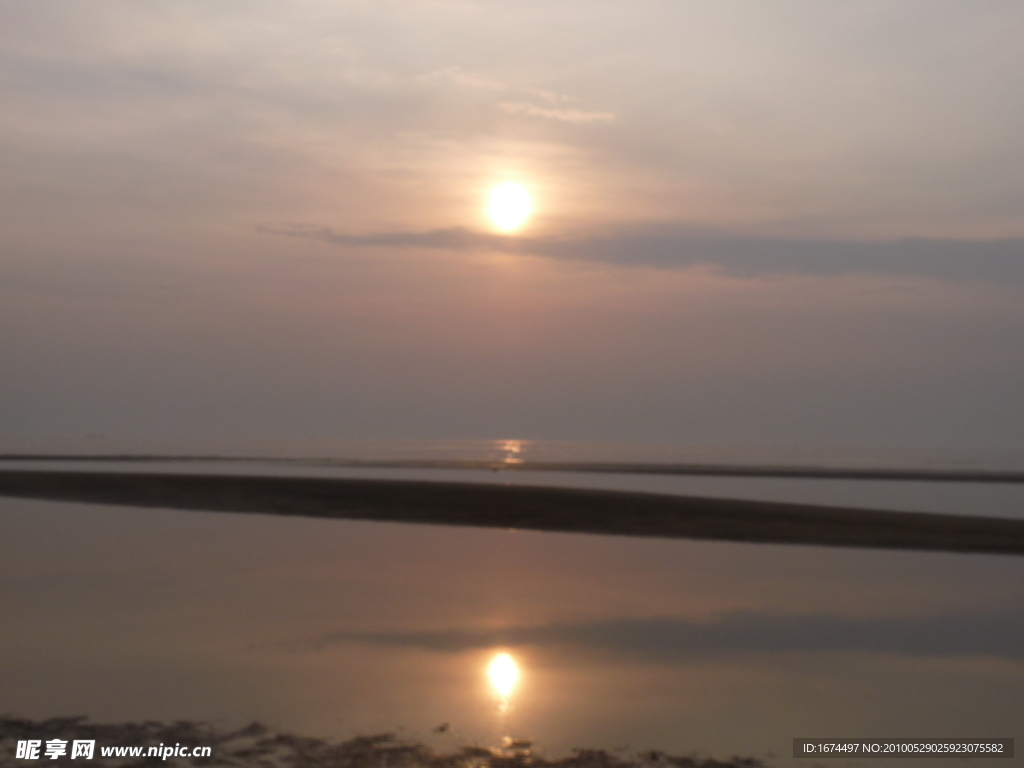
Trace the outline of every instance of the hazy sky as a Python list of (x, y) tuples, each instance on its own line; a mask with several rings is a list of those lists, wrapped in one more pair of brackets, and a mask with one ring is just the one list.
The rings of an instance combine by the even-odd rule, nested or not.
[[(132, 2), (44, 3), (16, 0), (0, 6), (0, 431), (9, 440), (110, 437), (185, 438), (516, 437), (713, 443), (1022, 446), (1024, 367), (1024, 8), (1014, 0), (810, 2), (258, 2)], [(514, 235), (498, 236), (485, 215), (486, 192), (505, 180), (522, 184), (534, 198), (535, 215)]]

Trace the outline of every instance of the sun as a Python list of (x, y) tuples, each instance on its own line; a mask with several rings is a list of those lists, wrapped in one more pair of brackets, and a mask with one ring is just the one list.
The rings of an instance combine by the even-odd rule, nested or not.
[(528, 192), (522, 185), (512, 182), (505, 182), (494, 187), (490, 190), (487, 212), (494, 224), (500, 231), (511, 232), (520, 228), (532, 213), (532, 201)]

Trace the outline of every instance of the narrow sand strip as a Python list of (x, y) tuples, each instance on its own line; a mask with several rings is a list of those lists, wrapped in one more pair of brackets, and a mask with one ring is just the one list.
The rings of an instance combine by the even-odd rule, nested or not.
[(851, 509), (819, 506), (579, 489), (415, 481), (48, 471), (0, 471), (0, 496), (120, 505), (329, 518), (636, 536), (706, 539), (730, 541), (987, 553), (1024, 554), (1024, 520)]

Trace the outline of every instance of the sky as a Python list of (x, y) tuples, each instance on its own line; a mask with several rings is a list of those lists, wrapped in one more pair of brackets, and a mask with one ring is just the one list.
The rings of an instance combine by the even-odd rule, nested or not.
[[(6, 446), (63, 446), (84, 439), (204, 440), (403, 438), (512, 438), (746, 445), (922, 446), (1021, 449), (1024, 375), (1024, 100), (1020, 99), (1024, 10), (1012, 0), (863, 2), (413, 2), (94, 2), (4, 4), (0, 12), (0, 423)], [(515, 232), (498, 232), (486, 215), (487, 191), (505, 181), (520, 184), (533, 199), (533, 215)]]

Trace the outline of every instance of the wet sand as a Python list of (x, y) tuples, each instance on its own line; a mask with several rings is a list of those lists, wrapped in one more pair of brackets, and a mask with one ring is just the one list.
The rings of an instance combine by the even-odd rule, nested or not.
[[(6, 716), (0, 717), (0, 765), (16, 765), (15, 746), (17, 739), (93, 740), (96, 767), (118, 766), (146, 764), (147, 758), (105, 757), (101, 752), (103, 747), (153, 748), (172, 757), (168, 766), (207, 766), (213, 764), (244, 766), (282, 765), (297, 768), (466, 768), (763, 768), (764, 764), (758, 759), (737, 757), (721, 759), (691, 755), (675, 756), (651, 749), (631, 754), (614, 754), (602, 749), (577, 748), (568, 756), (553, 759), (536, 753), (530, 740), (512, 740), (500, 749), (472, 744), (441, 751), (426, 744), (400, 740), (390, 733), (357, 736), (341, 742), (275, 731), (257, 722), (237, 730), (219, 729), (206, 723), (185, 721), (173, 723), (151, 722), (110, 724), (92, 722), (83, 717), (60, 717), (37, 721)], [(191, 749), (209, 747), (210, 757), (191, 757)], [(435, 734), (448, 732), (447, 722), (434, 729)], [(181, 746), (188, 756), (175, 756), (175, 747)]]
[(580, 489), (414, 481), (137, 473), (1, 470), (0, 496), (118, 505), (329, 518), (600, 534), (788, 544), (1001, 554), (1024, 554), (1024, 520), (869, 510), (807, 505)]

